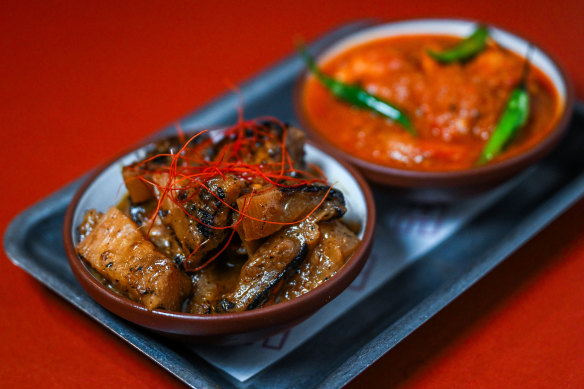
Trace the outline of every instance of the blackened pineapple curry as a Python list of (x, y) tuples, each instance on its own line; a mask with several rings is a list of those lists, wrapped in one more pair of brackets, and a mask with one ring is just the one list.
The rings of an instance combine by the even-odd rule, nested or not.
[(145, 159), (123, 168), (122, 173), (129, 195), (124, 202), (102, 214), (94, 210), (89, 211), (79, 229), (81, 242), (76, 246), (79, 256), (114, 289), (151, 310), (156, 308), (200, 314), (246, 311), (298, 297), (326, 281), (340, 269), (359, 244), (359, 239), (340, 219), (346, 211), (343, 193), (329, 186), (320, 170), (304, 162), (304, 134), (299, 130), (271, 120), (266, 122), (244, 121), (222, 133), (219, 140), (214, 133), (200, 132), (185, 143), (180, 136), (158, 142)]

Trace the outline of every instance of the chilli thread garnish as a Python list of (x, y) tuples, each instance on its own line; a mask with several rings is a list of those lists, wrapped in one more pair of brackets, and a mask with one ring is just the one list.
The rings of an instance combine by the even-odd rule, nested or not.
[[(188, 217), (207, 228), (219, 230), (231, 229), (229, 236), (221, 249), (199, 266), (187, 271), (197, 271), (206, 267), (221, 255), (228, 246), (241, 222), (246, 218), (259, 222), (270, 224), (291, 225), (299, 223), (309, 218), (324, 202), (332, 189), (330, 185), (319, 203), (305, 216), (293, 222), (281, 222), (258, 219), (247, 213), (252, 197), (274, 188), (293, 188), (317, 183), (327, 185), (327, 179), (321, 169), (312, 164), (306, 164), (311, 171), (301, 170), (294, 167), (294, 161), (286, 148), (287, 126), (275, 118), (267, 116), (245, 121), (240, 111), (237, 124), (223, 131), (221, 141), (216, 144), (212, 138), (198, 139), (204, 134), (208, 134), (207, 130), (196, 133), (183, 143), (185, 136), (180, 124), (176, 126), (182, 146), (178, 152), (157, 154), (133, 165), (131, 169), (137, 172), (138, 179), (154, 188), (158, 193), (157, 204), (147, 232), (148, 237), (166, 200), (170, 201), (180, 208)], [(185, 205), (203, 190), (207, 192), (223, 205), (238, 215), (236, 220), (228, 226), (215, 226), (204, 222), (187, 210)], [(208, 186), (210, 180), (217, 177), (226, 179), (229, 175), (251, 183), (251, 192), (246, 195), (241, 210), (226, 202)], [(277, 142), (281, 155), (278, 161), (257, 164), (246, 162), (246, 156), (252, 155), (254, 149), (264, 142)], [(222, 140), (229, 140), (217, 153), (213, 159), (205, 158), (202, 152), (207, 148), (221, 143)], [(161, 184), (147, 178), (157, 174), (167, 176), (166, 183)], [(161, 158), (170, 159), (170, 163), (155, 165), (148, 163)], [(186, 262), (208, 242), (204, 241), (187, 256)], [(279, 127), (281, 138), (267, 127), (271, 124)], [(191, 193), (186, 198), (178, 193)]]

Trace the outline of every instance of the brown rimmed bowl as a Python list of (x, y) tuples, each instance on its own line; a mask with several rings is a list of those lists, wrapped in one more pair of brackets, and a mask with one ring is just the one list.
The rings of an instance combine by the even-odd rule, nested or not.
[[(340, 149), (328, 141), (312, 124), (303, 107), (303, 90), (307, 78), (312, 76), (305, 72), (300, 76), (295, 88), (295, 104), (300, 123), (310, 136), (327, 152), (347, 161), (359, 169), (368, 180), (381, 186), (384, 191), (421, 202), (450, 202), (489, 190), (535, 163), (551, 151), (557, 144), (567, 130), (573, 104), (573, 93), (572, 86), (561, 66), (537, 46), (533, 46), (530, 58), (533, 65), (541, 70), (549, 79), (557, 92), (559, 103), (556, 123), (549, 135), (533, 147), (518, 155), (507, 159), (480, 167), (459, 171), (431, 172), (402, 169), (376, 164), (359, 158)], [(447, 35), (464, 37), (469, 35), (477, 25), (476, 21), (452, 19), (417, 19), (373, 25), (343, 38), (316, 55), (317, 63), (325, 63), (342, 52), (367, 42), (389, 37), (405, 35)], [(522, 56), (526, 53), (530, 42), (512, 33), (489, 25), (491, 36), (502, 46)]]
[(202, 343), (220, 345), (242, 344), (264, 338), (289, 328), (307, 318), (342, 292), (360, 272), (370, 254), (375, 222), (375, 208), (370, 188), (359, 172), (349, 165), (332, 157), (310, 142), (305, 146), (306, 160), (320, 167), (333, 185), (344, 193), (348, 211), (343, 220), (360, 225), (358, 235), (361, 240), (359, 247), (342, 268), (329, 280), (313, 290), (295, 299), (267, 307), (239, 313), (200, 315), (162, 310), (149, 311), (144, 306), (116, 293), (96, 279), (76, 253), (75, 246), (79, 241), (78, 227), (89, 208), (104, 212), (111, 206), (119, 203), (126, 193), (121, 174), (121, 167), (142, 158), (152, 146), (151, 142), (128, 152), (97, 169), (78, 190), (67, 210), (63, 232), (65, 248), (70, 266), (76, 278), (91, 297), (111, 312), (129, 321), (162, 335), (191, 343)]

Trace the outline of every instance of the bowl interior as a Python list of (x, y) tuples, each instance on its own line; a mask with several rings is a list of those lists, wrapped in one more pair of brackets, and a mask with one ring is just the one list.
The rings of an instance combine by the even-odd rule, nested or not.
[[(469, 36), (478, 23), (472, 21), (458, 20), (423, 19), (384, 24), (365, 29), (339, 41), (321, 54), (318, 58), (318, 62), (323, 63), (342, 52), (352, 47), (371, 41), (394, 36), (413, 35), (436, 35)], [(565, 109), (568, 91), (567, 84), (561, 72), (549, 56), (533, 45), (530, 55), (530, 62), (548, 76), (558, 94), (559, 99), (558, 114)], [(497, 28), (489, 26), (491, 36), (497, 43), (523, 57), (528, 53), (530, 43), (515, 35)]]

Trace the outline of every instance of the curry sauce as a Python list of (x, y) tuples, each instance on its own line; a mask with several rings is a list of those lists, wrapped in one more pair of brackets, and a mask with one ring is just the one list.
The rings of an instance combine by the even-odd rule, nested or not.
[[(457, 44), (461, 38), (431, 35), (413, 35), (381, 39), (351, 48), (320, 64), (324, 73), (342, 82), (359, 85), (370, 93), (380, 97), (397, 106), (409, 116), (418, 134), (415, 138), (398, 124), (369, 111), (357, 108), (337, 99), (311, 75), (302, 90), (302, 107), (311, 125), (320, 135), (345, 152), (370, 162), (396, 168), (424, 171), (454, 171), (472, 168), (500, 118), (511, 90), (521, 82), (525, 59), (491, 41), (483, 51), (473, 58), (463, 63), (441, 64), (428, 55), (427, 50), (441, 51)], [(494, 162), (515, 156), (534, 146), (550, 133), (559, 115), (559, 98), (549, 79), (538, 69), (532, 66), (526, 83), (531, 99), (531, 113), (527, 123), (513, 142)]]

